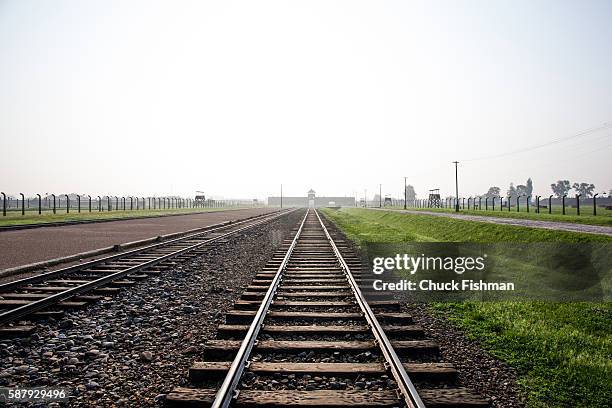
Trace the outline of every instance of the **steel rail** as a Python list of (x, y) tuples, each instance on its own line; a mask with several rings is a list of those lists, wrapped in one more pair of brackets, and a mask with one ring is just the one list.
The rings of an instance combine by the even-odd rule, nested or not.
[(359, 306), (363, 313), (371, 329), (376, 341), (389, 365), (391, 372), (408, 407), (413, 408), (426, 408), (420, 397), (414, 385), (406, 372), (404, 367), (398, 356), (372, 310), (365, 299), (342, 255), (321, 219), (316, 209), (315, 213), (332, 248), (348, 280)]
[(307, 210), (298, 230), (269, 287), (240, 347), (221, 386), (218, 391), (210, 408), (228, 408), (235, 393), (236, 387), (247, 365), (248, 359), (255, 344), (258, 335), (277, 289), (282, 279), (282, 275), (300, 236), (307, 217), (310, 210)]
[(104, 263), (143, 253), (147, 251), (168, 246), (178, 242), (191, 239), (232, 226), (240, 225), (246, 223), (259, 219), (283, 215), (278, 212), (259, 215), (234, 222), (228, 221), (204, 227), (199, 231), (180, 237), (134, 249), (116, 254), (107, 256), (75, 265), (47, 272), (33, 276), (9, 282), (0, 285), (0, 292), (14, 289), (29, 284), (37, 283), (48, 279), (75, 272), (91, 267), (97, 266)]
[[(168, 259), (193, 250), (221, 239), (262, 224), (270, 220), (291, 212), (296, 210), (286, 212), (278, 213), (271, 217), (260, 219), (254, 223), (246, 225), (236, 230), (229, 231), (217, 236), (164, 255), (162, 255), (156, 258), (102, 277), (81, 285), (76, 286), (67, 290), (7, 311), (0, 314), (0, 325), (7, 323), (41, 310), (67, 299), (84, 293), (135, 272), (160, 263)], [(173, 242), (188, 240), (193, 238), (193, 236), (188, 236), (163, 243), (164, 247)], [(147, 248), (150, 249), (162, 244), (156, 244)], [(211, 232), (210, 230), (196, 235), (200, 235)], [(129, 251), (130, 255), (136, 252)], [(126, 254), (121, 254), (125, 257)]]

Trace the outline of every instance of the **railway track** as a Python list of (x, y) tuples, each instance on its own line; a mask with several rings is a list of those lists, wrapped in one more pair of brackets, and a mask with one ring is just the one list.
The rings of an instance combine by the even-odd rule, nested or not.
[(296, 407), (487, 407), (487, 400), (457, 385), (457, 372), (451, 364), (442, 362), (437, 344), (424, 338), (423, 330), (413, 323), (411, 316), (401, 312), (398, 301), (378, 300), (366, 301), (358, 285), (368, 279), (361, 274), (361, 262), (338, 233), (330, 233), (316, 210), (308, 210), (293, 238), (284, 242), (272, 259), (256, 277), (226, 317), (226, 323), (218, 326), (217, 339), (207, 341), (202, 352), (203, 361), (195, 362), (189, 370), (190, 387), (179, 387), (166, 395), (166, 407)]
[(211, 246), (235, 235), (276, 219), (291, 211), (284, 210), (270, 214), (264, 214), (233, 222), (226, 222), (204, 228), (200, 231), (177, 238), (101, 258), (76, 265), (40, 274), (0, 285), (0, 336), (9, 336), (29, 334), (35, 327), (27, 324), (11, 324), (25, 318), (30, 319), (51, 317), (60, 318), (66, 309), (76, 309), (84, 307), (89, 303), (114, 293), (152, 275), (157, 275), (174, 264), (202, 254)]

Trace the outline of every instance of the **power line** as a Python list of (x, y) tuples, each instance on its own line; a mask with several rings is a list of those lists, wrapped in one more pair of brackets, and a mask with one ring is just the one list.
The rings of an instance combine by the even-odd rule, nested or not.
[(509, 152), (494, 155), (462, 160), (462, 161), (467, 162), (485, 160), (487, 160), (504, 157), (516, 154), (523, 153), (541, 148), (560, 143), (570, 140), (582, 137), (604, 130), (612, 128), (612, 123), (608, 122), (602, 123), (602, 125), (581, 131), (581, 132), (568, 136), (552, 140), (548, 142), (541, 144), (523, 148)]
[[(612, 144), (605, 144), (607, 145), (600, 146), (594, 149), (592, 149), (585, 151), (579, 151), (572, 155), (573, 156), (564, 160), (562, 161), (564, 162), (574, 161), (577, 159), (590, 155), (594, 153), (602, 152), (608, 149), (612, 148)], [(555, 161), (550, 161), (548, 162), (552, 163)]]

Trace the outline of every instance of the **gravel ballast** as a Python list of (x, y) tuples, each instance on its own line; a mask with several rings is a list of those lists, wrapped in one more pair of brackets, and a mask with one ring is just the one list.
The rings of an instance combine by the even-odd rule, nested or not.
[(26, 339), (0, 339), (0, 359), (3, 363), (0, 372), (0, 387), (61, 387), (69, 389), (72, 395), (69, 406), (87, 407), (96, 406), (161, 406), (166, 393), (175, 387), (187, 385), (187, 370), (194, 361), (201, 359), (201, 347), (207, 339), (214, 338), (217, 325), (223, 321), (225, 312), (229, 310), (255, 275), (271, 257), (274, 251), (291, 232), (303, 215), (303, 211), (298, 211), (273, 222), (244, 233), (214, 247), (201, 256), (180, 264), (122, 291), (117, 295), (97, 302), (82, 311), (67, 313), (62, 320), (55, 322), (50, 320), (38, 322), (34, 334)]

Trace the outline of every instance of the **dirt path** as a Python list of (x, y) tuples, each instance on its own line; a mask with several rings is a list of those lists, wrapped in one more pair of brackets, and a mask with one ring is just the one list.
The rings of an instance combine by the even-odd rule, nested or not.
[[(394, 211), (418, 215), (428, 215), (452, 218), (470, 221), (484, 222), (496, 224), (548, 229), (554, 230), (605, 235), (612, 236), (612, 227), (571, 223), (525, 219), (505, 218), (449, 213), (425, 211), (405, 210), (391, 210)], [(380, 209), (372, 208), (375, 210), (382, 210)]]
[(128, 219), (108, 222), (49, 227), (43, 227), (32, 229), (5, 231), (0, 232), (0, 270), (22, 265), (71, 255), (114, 245), (207, 226), (229, 220), (235, 220), (276, 210), (272, 208), (255, 208), (251, 209), (224, 211), (166, 217), (135, 219)]

